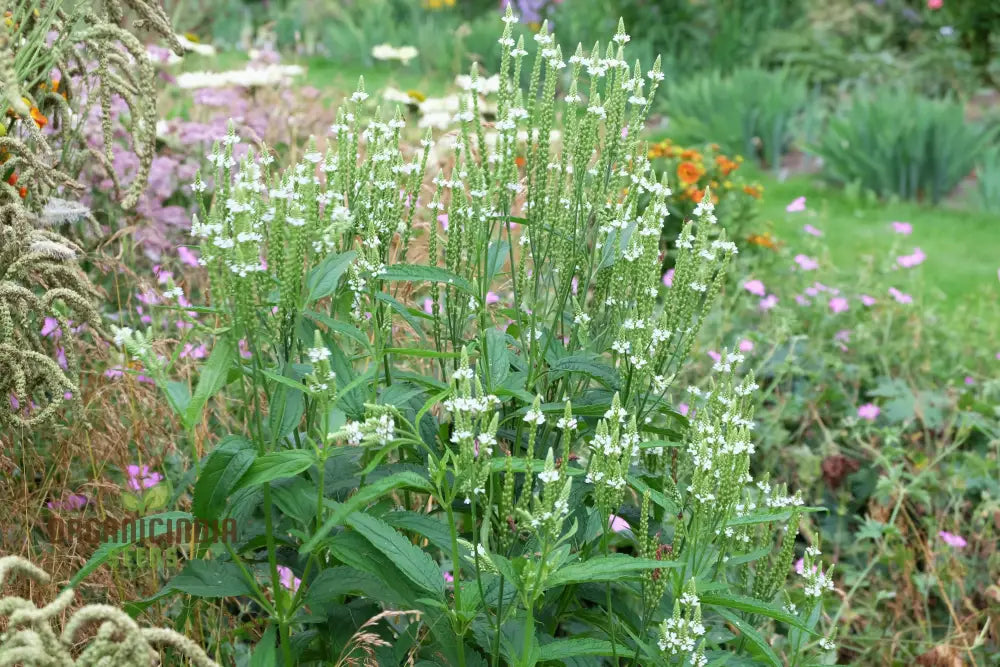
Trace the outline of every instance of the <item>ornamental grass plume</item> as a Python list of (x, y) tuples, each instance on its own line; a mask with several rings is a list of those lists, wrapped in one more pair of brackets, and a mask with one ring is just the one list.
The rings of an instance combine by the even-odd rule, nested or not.
[[(76, 262), (83, 249), (53, 230), (55, 226), (91, 217), (86, 207), (62, 197), (84, 189), (73, 177), (87, 160), (101, 162), (115, 180), (111, 162), (112, 129), (110, 115), (112, 97), (123, 101), (131, 113), (131, 127), (140, 170), (123, 202), (130, 207), (142, 192), (153, 156), (155, 141), (155, 96), (153, 70), (142, 44), (121, 25), (127, 8), (138, 17), (134, 26), (153, 30), (182, 52), (161, 8), (144, 0), (107, 1), (101, 14), (82, 3), (66, 9), (61, 2), (15, 2), (0, 0), (0, 8), (9, 19), (0, 30), (0, 88), (11, 120), (0, 123), (0, 161), (8, 178), (0, 182), (0, 425), (36, 426), (54, 415), (62, 404), (78, 395), (74, 337), (85, 327), (99, 335), (102, 327), (94, 304), (97, 294)], [(84, 151), (81, 130), (93, 103), (101, 106), (105, 151)], [(41, 334), (46, 319), (56, 319), (64, 337), (57, 347)], [(84, 91), (97, 91), (96, 95), (79, 94), (73, 88), (75, 80)]]
[[(104, 665), (119, 667), (148, 667), (159, 663), (158, 651), (153, 647), (169, 647), (198, 667), (218, 667), (196, 643), (173, 630), (162, 628), (142, 628), (123, 610), (107, 605), (86, 605), (72, 613), (60, 632), (53, 628), (52, 621), (67, 615), (74, 598), (74, 591), (67, 587), (54, 601), (39, 609), (30, 601), (13, 595), (0, 598), (0, 618), (6, 619), (6, 629), (0, 636), (0, 666), (29, 665), (52, 667), (86, 667)], [(8, 574), (20, 575), (38, 583), (48, 583), (49, 575), (28, 561), (16, 556), (0, 557), (0, 588), (5, 583)], [(97, 632), (83, 649), (79, 650), (81, 629), (92, 624), (99, 626)]]

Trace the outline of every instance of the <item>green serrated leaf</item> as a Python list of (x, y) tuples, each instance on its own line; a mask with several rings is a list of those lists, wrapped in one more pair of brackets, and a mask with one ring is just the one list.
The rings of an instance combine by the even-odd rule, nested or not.
[(192, 505), (192, 512), (197, 518), (212, 519), (219, 518), (224, 512), (226, 499), (249, 468), (256, 457), (256, 451), (253, 445), (244, 437), (237, 435), (230, 435), (223, 439), (207, 457), (194, 486), (194, 497)]
[(361, 534), (377, 549), (393, 562), (405, 576), (422, 589), (434, 595), (436, 599), (443, 600), (445, 591), (444, 580), (440, 570), (429, 555), (383, 521), (373, 516), (360, 512), (356, 512), (347, 517), (347, 524)]
[(316, 457), (314, 451), (304, 450), (283, 450), (256, 457), (252, 464), (234, 487), (233, 492), (242, 489), (261, 485), (275, 480), (294, 476), (304, 471), (316, 463)]
[(236, 347), (228, 337), (217, 338), (207, 361), (200, 369), (198, 383), (191, 399), (188, 403), (182, 419), (185, 428), (189, 430), (200, 420), (202, 411), (210, 398), (224, 387), (227, 381), (229, 369), (232, 361), (235, 357)]
[(306, 284), (308, 295), (308, 302), (312, 302), (330, 295), (334, 293), (340, 278), (346, 271), (356, 256), (356, 251), (352, 250), (340, 254), (328, 256), (321, 263), (311, 270), (306, 280)]
[(201, 598), (217, 598), (250, 595), (252, 591), (239, 567), (231, 561), (207, 560), (194, 560), (188, 562), (184, 569), (167, 583), (167, 588)]
[(651, 559), (637, 558), (623, 554), (613, 554), (606, 556), (600, 556), (584, 561), (575, 562), (564, 566), (545, 579), (545, 589), (568, 584), (601, 581), (620, 581), (636, 577), (645, 571), (681, 567), (682, 563), (675, 561), (662, 561)]
[[(538, 661), (563, 660), (580, 656), (611, 656), (616, 654), (615, 648), (610, 641), (594, 638), (573, 638), (569, 639), (558, 639), (540, 647)], [(623, 651), (623, 647), (619, 645), (618, 652)]]
[(319, 530), (300, 549), (300, 554), (308, 554), (337, 526), (342, 524), (350, 514), (366, 506), (383, 495), (398, 488), (410, 488), (428, 493), (432, 492), (433, 488), (426, 479), (410, 471), (407, 471), (390, 475), (367, 485), (343, 503), (328, 501), (327, 505), (333, 507), (333, 512), (325, 521)]
[(380, 280), (392, 281), (421, 282), (438, 282), (455, 288), (473, 295), (472, 285), (464, 278), (442, 268), (434, 266), (402, 264), (396, 264), (390, 266), (377, 276)]

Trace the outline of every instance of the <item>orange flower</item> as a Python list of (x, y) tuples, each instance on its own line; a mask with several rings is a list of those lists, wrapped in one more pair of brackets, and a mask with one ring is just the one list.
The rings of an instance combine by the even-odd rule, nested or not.
[(19, 194), (22, 199), (26, 198), (27, 192), (27, 188), (22, 186), (19, 190)]
[(705, 190), (691, 187), (686, 190), (686, 194), (691, 201), (700, 203), (704, 197), (704, 191)]
[(688, 160), (701, 160), (702, 156), (696, 150), (692, 149), (683, 149), (680, 154), (681, 159)]
[(752, 185), (745, 185), (743, 188), (743, 192), (752, 197), (756, 199), (760, 199), (762, 193), (762, 189), (760, 186)]
[(753, 234), (748, 237), (748, 243), (773, 250), (777, 250), (781, 245), (773, 238), (769, 232), (765, 232), (764, 234)]
[(15, 172), (8, 177), (7, 182), (12, 186), (16, 185), (16, 184), (18, 180), (18, 176)]
[(715, 161), (724, 176), (728, 176), (733, 171), (739, 168), (739, 163), (733, 161), (724, 155), (720, 155), (715, 158)]
[(691, 185), (697, 182), (704, 173), (703, 168), (690, 161), (684, 161), (679, 164), (677, 168), (677, 176), (684, 185)]
[(522, 168), (526, 165), (526, 161), (525, 157), (521, 156), (516, 156), (515, 159), (515, 163), (518, 168)]
[(31, 116), (39, 128), (43, 128), (48, 122), (47, 117), (43, 115), (37, 107), (32, 107), (30, 111)]

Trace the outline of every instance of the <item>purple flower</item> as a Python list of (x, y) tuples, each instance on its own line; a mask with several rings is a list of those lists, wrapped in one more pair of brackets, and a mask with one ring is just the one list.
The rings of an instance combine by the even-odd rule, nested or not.
[(609, 517), (609, 527), (613, 532), (617, 533), (630, 530), (630, 526), (626, 520), (612, 513)]
[(774, 294), (770, 294), (764, 298), (760, 300), (759, 305), (760, 310), (764, 311), (768, 311), (776, 306), (778, 302), (778, 298)]
[(127, 472), (129, 477), (128, 486), (135, 491), (152, 488), (164, 479), (163, 475), (157, 472), (150, 472), (148, 466), (128, 465)]
[(721, 359), (721, 354), (714, 350), (708, 350), (707, 354), (714, 362), (718, 363)]
[(900, 304), (910, 304), (913, 300), (912, 296), (906, 293), (902, 292), (894, 287), (890, 287), (888, 290), (889, 294)]
[(78, 511), (83, 509), (88, 504), (89, 500), (87, 496), (79, 494), (70, 494), (62, 500), (51, 501), (46, 504), (49, 509), (55, 510)]
[(749, 280), (743, 283), (743, 288), (752, 294), (757, 296), (764, 297), (766, 294), (766, 288), (762, 281), (758, 279), (752, 279), (754, 280)]
[(847, 311), (849, 308), (848, 300), (846, 298), (837, 296), (830, 299), (828, 303), (830, 310), (835, 314)]
[(803, 270), (809, 271), (817, 269), (819, 265), (817, 261), (803, 254), (799, 254), (794, 257), (795, 263)]
[(963, 379), (965, 384), (970, 386), (975, 384), (975, 379), (971, 376), (967, 376)]
[(445, 571), (442, 574), (444, 581), (449, 584), (453, 584), (454, 582), (454, 577), (451, 572)]
[(496, 293), (489, 291), (486, 296), (485, 301), (487, 305), (498, 303), (500, 301), (500, 297)]
[(920, 264), (926, 259), (926, 256), (920, 248), (916, 247), (911, 255), (904, 255), (897, 257), (897, 263), (904, 268), (911, 268)]
[(823, 237), (823, 232), (810, 224), (805, 224), (803, 229), (806, 233), (812, 235), (816, 237)]
[(866, 294), (862, 294), (860, 298), (861, 301), (864, 306), (869, 307), (876, 303), (876, 299)]
[(903, 222), (895, 221), (891, 223), (893, 229), (895, 233), (903, 235), (910, 235), (912, 232), (912, 225), (907, 222)]
[(744, 339), (739, 342), (738, 347), (739, 351), (744, 353), (752, 351), (754, 348), (754, 343), (748, 339)]
[(786, 211), (790, 213), (797, 212), (801, 212), (806, 210), (806, 197), (800, 196), (794, 200), (786, 206)]
[(949, 546), (957, 549), (961, 549), (967, 546), (967, 540), (961, 536), (942, 530), (937, 535)]
[(295, 593), (301, 584), (301, 579), (295, 576), (291, 569), (285, 566), (280, 565), (276, 567), (279, 577), (279, 581), (280, 585), (290, 592)]
[(689, 412), (690, 408), (688, 404), (683, 402), (677, 405), (677, 409), (678, 413), (679, 413), (683, 416), (687, 416)]
[(199, 266), (198, 258), (197, 254), (187, 247), (181, 245), (178, 249), (178, 256), (182, 263), (189, 266), (195, 267)]
[(662, 280), (664, 285), (671, 288), (673, 284), (673, 280), (675, 269), (671, 268), (666, 271), (663, 275)]
[(880, 414), (880, 408), (872, 403), (867, 403), (857, 408), (857, 414), (858, 418), (873, 422)]
[(448, 214), (441, 214), (436, 217), (441, 226), (444, 231), (448, 231), (449, 227), (449, 218)]
[(44, 318), (43, 326), (40, 332), (42, 336), (47, 337), (51, 336), (54, 338), (60, 338), (62, 334), (58, 321), (55, 318), (49, 317)]
[(810, 304), (810, 302), (805, 296), (801, 295), (795, 295), (794, 299), (799, 306), (806, 306)]

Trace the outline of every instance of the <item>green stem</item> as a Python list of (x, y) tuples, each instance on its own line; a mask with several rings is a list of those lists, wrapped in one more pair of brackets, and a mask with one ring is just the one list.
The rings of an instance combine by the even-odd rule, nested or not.
[[(458, 538), (456, 524), (453, 510), (450, 501), (445, 504), (450, 531), (452, 566), (456, 614), (462, 609), (461, 598), (461, 572), (458, 545)], [(456, 626), (456, 634), (458, 634), (458, 658), (460, 667), (465, 667), (466, 663), (465, 655), (464, 636), (464, 626), (461, 633), (457, 632), (458, 628)], [(444, 493), (440, 495), (444, 499)]]

